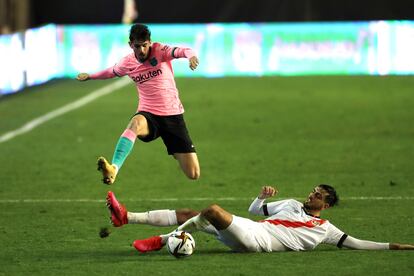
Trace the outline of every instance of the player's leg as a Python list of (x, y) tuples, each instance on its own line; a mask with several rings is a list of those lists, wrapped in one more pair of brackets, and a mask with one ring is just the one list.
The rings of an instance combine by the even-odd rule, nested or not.
[(180, 225), (189, 219), (199, 214), (199, 212), (190, 209), (168, 210), (153, 210), (145, 212), (128, 212), (125, 206), (118, 201), (115, 196), (113, 192), (109, 191), (107, 197), (107, 205), (110, 212), (112, 224), (116, 227), (119, 227), (125, 224), (144, 224), (156, 226), (167, 226)]
[[(205, 230), (212, 227), (218, 231), (217, 233), (219, 240), (232, 249), (239, 252), (260, 252), (265, 250), (261, 246), (266, 248), (271, 247), (263, 242), (262, 246), (258, 242), (258, 240), (265, 240), (268, 234), (264, 229), (260, 227), (258, 223), (247, 219), (235, 216), (225, 210), (217, 205), (212, 205), (207, 208), (202, 210), (200, 214), (191, 218), (177, 228), (178, 231), (194, 232), (200, 230), (214, 234)], [(136, 240), (133, 244), (136, 249), (142, 253), (161, 249), (166, 243), (172, 233), (169, 234), (151, 237), (143, 240)]]
[(185, 222), (193, 217), (197, 216), (199, 213), (200, 212), (190, 209), (178, 209), (180, 210), (176, 210), (176, 216), (178, 225), (182, 225)]
[[(184, 231), (192, 233), (196, 231), (200, 231), (217, 236), (219, 230), (227, 228), (231, 224), (232, 220), (232, 215), (217, 205), (212, 205), (207, 208), (203, 210), (199, 214), (192, 217), (180, 225), (175, 231)], [(165, 242), (171, 233), (165, 235), (161, 235), (161, 236)]]
[(153, 210), (145, 212), (128, 212), (127, 215), (129, 224), (145, 224), (155, 226), (167, 226), (180, 225), (191, 218), (199, 214), (199, 212), (190, 209), (186, 209), (170, 210)]
[(232, 215), (217, 205), (212, 205), (205, 209), (199, 214), (189, 219), (181, 225), (174, 231), (165, 235), (155, 236), (146, 239), (140, 240), (135, 240), (132, 245), (139, 251), (143, 253), (151, 251), (160, 250), (166, 243), (170, 235), (176, 231), (184, 231), (188, 232), (203, 231), (210, 234), (218, 234), (217, 230), (223, 229), (227, 227), (231, 224), (232, 220)]
[(262, 239), (262, 235), (267, 235), (259, 226), (257, 223), (248, 219), (235, 216), (225, 210), (217, 205), (212, 205), (201, 211), (200, 215), (210, 222), (218, 231), (218, 239), (231, 248), (236, 251), (243, 252), (256, 252), (261, 251), (261, 248), (257, 241)]
[(132, 150), (137, 136), (142, 137), (146, 137), (149, 133), (149, 129), (147, 119), (142, 115), (137, 113), (130, 121), (127, 127), (122, 134), (117, 143), (115, 149), (111, 164), (103, 157), (98, 158), (98, 170), (102, 171), (103, 177), (103, 182), (106, 184), (113, 184), (115, 180), (117, 174), (129, 154)]
[(143, 115), (137, 113), (130, 121), (127, 127), (121, 136), (116, 146), (112, 160), (112, 164), (116, 166), (118, 170), (121, 168), (124, 162), (131, 151), (134, 145), (137, 136), (140, 137), (146, 137), (149, 133), (149, 128), (147, 120)]
[(233, 215), (222, 208), (218, 205), (217, 204), (213, 204), (207, 208), (201, 211), (201, 212), (200, 216), (204, 217), (206, 219), (219, 231), (225, 229), (231, 225), (233, 219)]
[(200, 168), (197, 155), (194, 151), (189, 153), (174, 153), (174, 157), (178, 162), (181, 168), (185, 174), (189, 179), (195, 180), (199, 178), (200, 176)]
[(178, 162), (182, 170), (189, 179), (195, 180), (200, 177), (200, 168), (198, 159), (195, 148), (193, 144), (185, 123), (184, 118), (182, 114), (178, 115), (159, 117), (161, 122), (163, 130), (161, 137), (167, 149), (169, 155), (173, 155)]

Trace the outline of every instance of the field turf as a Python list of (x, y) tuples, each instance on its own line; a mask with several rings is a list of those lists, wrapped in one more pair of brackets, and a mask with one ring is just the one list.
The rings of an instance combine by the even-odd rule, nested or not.
[[(164, 250), (142, 255), (129, 246), (133, 240), (171, 231), (173, 227), (159, 228), (131, 224), (113, 231), (108, 238), (102, 239), (98, 236), (99, 228), (110, 225), (104, 199), (108, 190), (112, 190), (130, 211), (143, 211), (151, 209), (202, 208), (216, 202), (235, 214), (249, 217), (247, 207), (263, 185), (275, 185), (279, 190), (279, 198), (295, 198), (302, 200), (318, 183), (329, 183), (335, 187), (342, 198), (339, 206), (326, 211), (323, 216), (348, 234), (362, 239), (414, 243), (413, 213), (414, 193), (414, 77), (270, 77), (262, 78), (176, 79), (186, 111), (185, 119), (198, 153), (201, 166), (201, 178), (197, 181), (187, 180), (175, 161), (167, 155), (161, 140), (146, 144), (137, 142), (113, 186), (102, 185), (96, 167), (96, 159), (101, 155), (111, 158), (115, 144), (136, 107), (136, 91), (132, 84), (43, 124), (27, 133), (0, 144), (0, 275), (302, 275), (307, 274), (330, 275), (414, 275), (414, 251), (357, 251), (321, 246), (310, 252), (234, 254), (209, 235), (195, 232), (196, 252), (188, 259), (176, 260)], [(0, 99), (0, 136), (21, 126), (33, 119), (82, 97), (100, 87), (108, 85), (112, 81), (77, 82), (73, 80), (58, 80)]]

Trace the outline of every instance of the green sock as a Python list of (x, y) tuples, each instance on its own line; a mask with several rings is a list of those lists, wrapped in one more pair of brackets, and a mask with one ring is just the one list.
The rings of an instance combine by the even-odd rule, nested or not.
[(119, 139), (115, 149), (112, 161), (112, 164), (116, 165), (118, 167), (118, 171), (120, 169), (127, 157), (131, 151), (134, 145), (134, 141), (132, 141), (129, 139), (123, 136), (122, 135)]

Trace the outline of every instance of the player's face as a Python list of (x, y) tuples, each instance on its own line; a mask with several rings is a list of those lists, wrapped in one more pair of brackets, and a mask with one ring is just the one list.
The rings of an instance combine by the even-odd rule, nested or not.
[(319, 211), (325, 209), (329, 207), (325, 201), (325, 198), (328, 193), (323, 189), (321, 187), (317, 186), (312, 191), (309, 195), (307, 199), (304, 203), (304, 207), (309, 210), (317, 210)]
[(142, 62), (146, 60), (149, 54), (151, 43), (152, 42), (148, 40), (142, 41), (133, 40), (135, 41), (129, 42), (130, 47), (132, 48), (134, 52), (136, 57)]

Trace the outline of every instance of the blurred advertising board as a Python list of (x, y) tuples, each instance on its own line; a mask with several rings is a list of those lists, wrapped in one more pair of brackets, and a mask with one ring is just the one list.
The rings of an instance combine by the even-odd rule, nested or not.
[[(369, 22), (260, 23), (210, 24), (149, 24), (152, 35), (152, 40), (173, 46), (191, 47), (197, 52), (200, 60), (200, 66), (193, 73), (188, 67), (188, 61), (184, 59), (173, 61), (175, 76), (194, 77), (256, 76), (290, 75), (371, 75), (414, 74), (414, 21), (374, 21)], [(23, 87), (41, 83), (55, 77), (74, 77), (79, 72), (95, 72), (113, 65), (121, 58), (132, 50), (128, 46), (129, 25), (49, 25), (17, 34), (0, 36), (0, 57), (1, 63), (0, 94), (10, 93)]]

